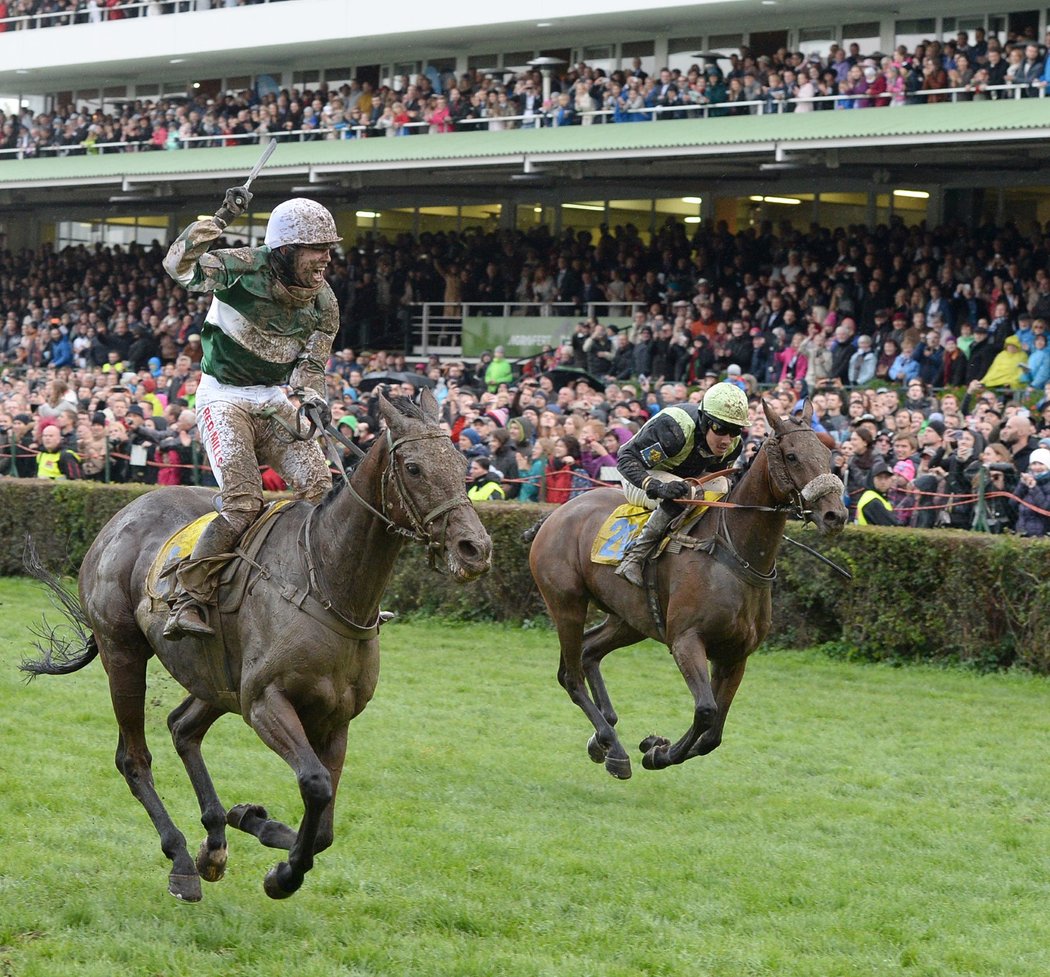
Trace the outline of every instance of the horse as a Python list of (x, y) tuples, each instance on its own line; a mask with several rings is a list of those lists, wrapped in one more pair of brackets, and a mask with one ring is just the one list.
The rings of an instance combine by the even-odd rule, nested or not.
[[(840, 533), (847, 520), (840, 480), (830, 472), (830, 452), (811, 427), (812, 404), (807, 402), (799, 418), (779, 418), (764, 401), (763, 408), (771, 433), (727, 497), (726, 505), (705, 513), (686, 533), (676, 534), (677, 553), (666, 552), (646, 568), (647, 589), (638, 588), (614, 573), (615, 566), (591, 562), (592, 546), (605, 520), (625, 499), (620, 489), (597, 489), (570, 500), (534, 526), (529, 556), (531, 571), (557, 630), (560, 646), (558, 681), (596, 730), (587, 744), (588, 756), (619, 780), (631, 778), (631, 759), (614, 731), (618, 720), (599, 667), (606, 654), (649, 637), (666, 643), (693, 697), (692, 724), (676, 742), (652, 734), (639, 743), (645, 769), (661, 769), (710, 752), (720, 745), (727, 714), (744, 674), (747, 658), (769, 632), (776, 557), (789, 512), (813, 521), (823, 534)], [(584, 630), (589, 602), (606, 612), (603, 622)]]
[[(379, 396), (379, 411), (387, 426), (351, 474), (318, 505), (296, 502), (275, 518), (260, 551), (252, 557), (254, 572), (237, 613), (223, 613), (217, 638), (168, 640), (162, 636), (168, 606), (147, 593), (147, 579), (156, 555), (176, 531), (212, 509), (212, 493), (203, 489), (169, 488), (143, 495), (114, 515), (85, 554), (79, 576), (79, 601), (38, 566), (37, 574), (62, 599), (65, 613), (79, 628), (80, 652), (68, 637), (63, 648), (53, 629), (42, 658), (21, 665), (29, 674), (70, 674), (99, 656), (105, 668), (119, 731), (115, 764), (153, 822), (171, 866), (167, 889), (178, 899), (197, 902), (203, 894), (200, 880), (219, 881), (227, 861), (226, 826), (254, 834), (265, 847), (287, 850), (287, 858), (268, 871), (263, 888), (270, 898), (282, 899), (299, 890), (316, 854), (332, 845), (334, 805), (347, 745), (348, 725), (369, 703), (378, 680), (380, 601), (401, 547), (410, 538), (426, 544), (434, 566), (442, 557), (453, 577), (465, 582), (490, 569), (491, 541), (466, 495), (463, 458), (438, 426), (439, 407), (426, 388), (419, 401)], [(201, 742), (211, 726), (227, 712), (237, 712), (294, 771), (305, 810), (298, 830), (271, 818), (260, 804), (244, 804), (225, 810), (201, 755)], [(207, 835), (194, 859), (154, 787), (144, 728), (147, 660), (154, 654), (189, 694), (168, 716), (168, 728), (198, 799)]]

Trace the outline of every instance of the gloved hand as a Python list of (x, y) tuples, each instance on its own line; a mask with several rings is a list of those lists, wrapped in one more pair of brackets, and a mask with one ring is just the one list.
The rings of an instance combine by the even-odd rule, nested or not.
[(310, 388), (296, 392), (300, 402), (299, 412), (308, 423), (309, 421), (308, 408), (318, 419), (321, 429), (327, 428), (332, 423), (332, 411), (324, 397)]
[(216, 222), (225, 227), (235, 219), (244, 213), (253, 197), (250, 191), (244, 186), (230, 188), (226, 192), (224, 202), (214, 216)]
[(683, 480), (668, 482), (653, 479), (645, 490), (648, 497), (655, 499), (675, 500), (689, 494), (691, 490), (689, 483)]

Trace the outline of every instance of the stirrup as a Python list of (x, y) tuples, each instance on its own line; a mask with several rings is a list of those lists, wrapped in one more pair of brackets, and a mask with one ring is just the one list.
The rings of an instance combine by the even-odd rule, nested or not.
[(192, 603), (187, 603), (171, 609), (163, 631), (164, 638), (173, 639), (178, 639), (186, 637), (198, 637), (213, 636), (216, 631), (205, 622), (196, 605)]

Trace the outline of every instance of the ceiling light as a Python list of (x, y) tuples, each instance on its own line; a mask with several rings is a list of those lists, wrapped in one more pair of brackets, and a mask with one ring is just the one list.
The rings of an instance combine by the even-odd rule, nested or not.
[(909, 198), (920, 199), (924, 200), (929, 198), (930, 194), (925, 191), (908, 190), (900, 189), (896, 189), (892, 192), (894, 196)]
[(689, 224), (697, 224), (701, 223), (701, 218), (698, 216), (686, 216), (684, 219), (684, 223)]
[(749, 197), (750, 201), (788, 205), (799, 205), (802, 201), (796, 198), (777, 196), (771, 196), (753, 195)]
[(536, 24), (537, 28), (548, 28), (554, 25), (550, 22), (541, 22)]
[(702, 202), (702, 198), (694, 196), (687, 196), (681, 198), (682, 202), (691, 204), (700, 205)]
[(355, 212), (355, 217), (363, 219), (378, 219), (380, 216), (380, 212), (365, 210), (359, 210)]
[(169, 64), (180, 64), (185, 62), (186, 58), (173, 58), (169, 60)]
[(599, 205), (564, 203), (562, 205), (563, 209), (569, 209), (598, 212), (604, 212), (604, 206)]

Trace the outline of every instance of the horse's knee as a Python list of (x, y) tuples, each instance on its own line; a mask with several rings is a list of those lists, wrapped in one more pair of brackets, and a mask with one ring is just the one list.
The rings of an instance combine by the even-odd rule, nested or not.
[(710, 729), (716, 722), (718, 715), (718, 711), (717, 706), (712, 703), (702, 703), (695, 708), (694, 713), (694, 723), (696, 728), (705, 731)]
[(302, 773), (298, 780), (300, 791), (305, 803), (317, 805), (323, 807), (332, 801), (333, 793), (331, 776), (325, 768)]

